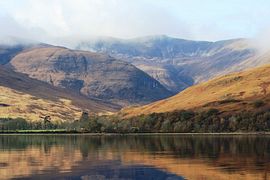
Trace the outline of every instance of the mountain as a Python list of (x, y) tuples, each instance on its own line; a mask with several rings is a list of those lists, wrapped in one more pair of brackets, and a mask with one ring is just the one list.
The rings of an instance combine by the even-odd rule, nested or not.
[(87, 98), (87, 97), (74, 93), (69, 92), (65, 89), (59, 88), (52, 86), (47, 83), (43, 82), (30, 78), (26, 75), (8, 70), (6, 67), (0, 66), (0, 88), (1, 92), (0, 101), (0, 117), (6, 117), (15, 118), (20, 117), (24, 118), (28, 120), (39, 120), (43, 116), (50, 116), (54, 120), (73, 120), (80, 117), (83, 111), (87, 111), (90, 113), (105, 113), (117, 111), (120, 107), (100, 100)]
[(43, 81), (55, 86), (64, 88), (70, 91), (82, 94), (88, 97), (92, 97), (106, 100), (117, 103), (122, 105), (147, 103), (162, 99), (173, 94), (160, 84), (160, 83), (144, 72), (138, 69), (134, 66), (128, 63), (104, 54), (82, 51), (71, 50), (63, 47), (46, 46), (44, 47), (35, 47), (22, 51), (13, 58), (10, 61), (6, 66), (16, 71), (29, 75), (29, 77)]
[(134, 108), (130, 108), (122, 111), (128, 116), (135, 116), (141, 114), (148, 114), (156, 112), (170, 112), (176, 110), (187, 110), (185, 109), (201, 110), (214, 108), (219, 110), (224, 113), (228, 112), (230, 113), (239, 111), (252, 110), (258, 106), (260, 106), (259, 110), (263, 110), (265, 108), (270, 108), (270, 65), (265, 66), (227, 75), (219, 77), (209, 81), (195, 85), (187, 89), (172, 97), (147, 105), (140, 107)]
[(157, 80), (168, 89), (176, 93), (194, 84), (206, 81), (214, 77), (256, 66), (259, 64), (265, 64), (270, 63), (269, 59), (265, 62), (261, 62), (255, 63), (254, 59), (258, 57), (258, 52), (257, 50), (248, 39), (236, 39), (213, 42), (205, 41), (193, 41), (169, 37), (164, 35), (162, 36), (151, 36), (125, 40), (121, 39), (100, 37), (82, 41), (72, 46), (76, 49), (85, 50), (89, 50), (101, 53), (107, 53), (118, 59), (129, 62), (144, 71)]
[(0, 65), (2, 65), (6, 64), (14, 57), (21, 52), (28, 49), (32, 48), (45, 47), (49, 47), (50, 45), (43, 43), (41, 43), (25, 39), (23, 39), (15, 37), (7, 37), (0, 39), (1, 40), (3, 40), (0, 43)]
[(25, 46), (23, 45), (2, 45), (4, 44), (0, 45), (0, 65), (3, 65), (7, 63), (17, 54), (25, 49)]

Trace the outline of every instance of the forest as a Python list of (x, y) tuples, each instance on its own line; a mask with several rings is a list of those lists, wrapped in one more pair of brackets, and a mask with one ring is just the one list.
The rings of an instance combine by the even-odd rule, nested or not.
[(163, 113), (153, 113), (149, 115), (142, 115), (126, 119), (120, 118), (116, 116), (100, 116), (90, 115), (85, 112), (83, 112), (80, 119), (70, 122), (54, 122), (49, 117), (45, 117), (42, 121), (30, 121), (20, 118), (14, 119), (4, 118), (0, 118), (0, 132), (23, 132), (23, 130), (41, 130), (42, 132), (46, 132), (46, 130), (58, 130), (61, 132), (86, 133), (208, 133), (253, 132), (265, 132), (270, 131), (270, 110), (258, 112), (251, 112), (245, 111), (233, 114), (225, 115), (216, 109), (208, 109), (210, 110), (199, 112), (185, 110)]

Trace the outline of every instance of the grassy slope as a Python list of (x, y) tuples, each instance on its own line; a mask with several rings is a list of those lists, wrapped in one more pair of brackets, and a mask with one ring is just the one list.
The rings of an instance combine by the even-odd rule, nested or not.
[(79, 117), (84, 109), (92, 113), (105, 113), (115, 111), (120, 107), (114, 105), (97, 100), (87, 98), (83, 96), (77, 94), (71, 93), (63, 89), (57, 88), (50, 85), (49, 84), (32, 79), (20, 73), (16, 73), (5, 68), (0, 66), (0, 117), (8, 117), (13, 118), (20, 117), (25, 118), (28, 120), (39, 120), (41, 116), (50, 115), (53, 120), (72, 120)]
[[(265, 66), (241, 72), (231, 74), (216, 78), (207, 82), (195, 85), (170, 98), (153, 103), (140, 107), (124, 109), (122, 112), (126, 117), (135, 116), (141, 114), (149, 114), (155, 112), (167, 112), (182, 109), (194, 109), (198, 108), (201, 109), (218, 108), (225, 112), (228, 111), (228, 112), (242, 110), (248, 110), (254, 107), (254, 101), (260, 99), (266, 102), (270, 102), (270, 65)], [(267, 108), (267, 105), (263, 106)]]
[(15, 118), (20, 117), (24, 118), (28, 120), (39, 120), (42, 116), (49, 115), (54, 120), (71, 120), (79, 117), (81, 113), (81, 109), (71, 104), (71, 101), (64, 99), (58, 101), (54, 101), (38, 98), (34, 96), (17, 91), (12, 90), (12, 89), (0, 86), (0, 93), (1, 91), (0, 99), (0, 103), (8, 105), (7, 107), (0, 106), (0, 117), (5, 118)]

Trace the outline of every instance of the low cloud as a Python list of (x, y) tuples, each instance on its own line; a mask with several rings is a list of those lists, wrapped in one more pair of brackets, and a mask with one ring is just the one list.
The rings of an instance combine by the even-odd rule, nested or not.
[(16, 21), (12, 16), (6, 15), (0, 15), (0, 44), (11, 45), (18, 44), (22, 44), (36, 42), (41, 42), (46, 41), (50, 39), (48, 35), (47, 35), (45, 31), (39, 28), (28, 28)]
[(191, 31), (188, 24), (185, 23), (169, 12), (148, 1), (143, 2), (120, 0), (105, 1), (95, 0), (61, 0), (57, 1), (49, 0), (45, 1), (29, 0), (25, 0), (23, 4), (16, 8), (8, 9), (8, 13), (0, 16), (0, 26), (2, 27), (0, 31), (1, 36), (13, 36), (41, 41), (49, 43), (68, 37), (73, 37), (108, 36), (123, 38), (130, 38), (149, 35), (165, 34), (185, 38), (192, 38)]
[(258, 48), (256, 49), (260, 52), (259, 53), (263, 54), (270, 51), (270, 28), (265, 28), (265, 29), (256, 35), (255, 38), (252, 39), (251, 44), (253, 47)]
[[(202, 5), (200, 1), (192, 0), (175, 1), (149, 0), (108, 0), (44, 0), (23, 0), (19, 1), (15, 0), (9, 0), (7, 1), (0, 1), (0, 42), (10, 42), (12, 40), (4, 37), (18, 37), (22, 39), (29, 39), (41, 42), (61, 45), (68, 40), (73, 42), (82, 39), (86, 39), (92, 36), (108, 36), (122, 38), (132, 38), (142, 36), (163, 34), (179, 38), (199, 40), (219, 40), (231, 38), (236, 38), (244, 32), (250, 32), (244, 27), (258, 20), (259, 13), (253, 13), (248, 10), (238, 8), (243, 7), (241, 2), (233, 3), (234, 1), (218, 3), (216, 1), (206, 0)], [(265, 38), (258, 39), (258, 43), (253, 44), (267, 44)], [(267, 17), (268, 9), (265, 11), (259, 10), (265, 13), (264, 17)], [(263, 18), (261, 18), (259, 25), (264, 23)], [(246, 23), (246, 19), (251, 19), (252, 21)], [(248, 18), (250, 13), (253, 18)], [(240, 17), (238, 13), (244, 13)], [(249, 8), (254, 7), (249, 4)]]

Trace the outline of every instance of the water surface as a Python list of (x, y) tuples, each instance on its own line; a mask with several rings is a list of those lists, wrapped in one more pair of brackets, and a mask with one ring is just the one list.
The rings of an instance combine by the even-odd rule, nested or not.
[(105, 136), (74, 135), (0, 135), (0, 179), (78, 179), (82, 180), (97, 179), (137, 179), (141, 180), (146, 179), (165, 179), (169, 180), (180, 179), (270, 179), (270, 137), (266, 136), (219, 136), (165, 135), (149, 135)]

